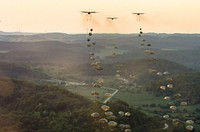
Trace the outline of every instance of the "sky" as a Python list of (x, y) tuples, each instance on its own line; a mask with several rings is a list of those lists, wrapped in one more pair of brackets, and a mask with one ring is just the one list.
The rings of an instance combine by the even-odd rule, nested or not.
[[(139, 32), (139, 28), (143, 28), (143, 32), (171, 33), (200, 33), (200, 14), (199, 16), (200, 8), (200, 0), (0, 0), (0, 31), (15, 32), (13, 31), (28, 32), (38, 32), (42, 33), (47, 32), (80, 33), (86, 33), (92, 27), (96, 33), (135, 33)], [(94, 14), (90, 16), (81, 13), (80, 11), (98, 11), (99, 13)], [(132, 14), (132, 12), (144, 12), (145, 14), (138, 18), (138, 17)], [(112, 21), (106, 19), (108, 17), (118, 17), (118, 20)]]

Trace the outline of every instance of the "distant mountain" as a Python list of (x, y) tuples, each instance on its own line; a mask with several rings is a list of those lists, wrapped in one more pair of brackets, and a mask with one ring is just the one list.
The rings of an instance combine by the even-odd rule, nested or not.
[[(96, 52), (100, 52), (108, 46), (112, 46), (112, 44), (117, 44), (118, 48), (124, 50), (124, 54), (119, 56), (121, 62), (131, 60), (131, 58), (142, 58), (146, 57), (144, 53), (145, 50), (148, 49), (155, 51), (155, 56), (158, 58), (164, 59), (178, 63), (197, 70), (200, 70), (199, 54), (200, 52), (200, 34), (164, 34), (146, 33), (148, 34), (143, 34), (143, 38), (147, 41), (144, 42), (145, 46), (141, 46), (142, 42), (142, 38), (139, 38), (137, 34), (93, 34), (91, 42), (96, 42), (96, 46), (92, 49)], [(68, 44), (68, 48), (74, 51), (78, 51), (81, 53), (86, 53), (88, 49), (86, 46), (88, 44), (87, 40), (88, 34), (77, 34), (71, 35), (73, 34), (55, 33), (42, 33), (44, 34), (24, 35), (0, 35), (0, 43), (7, 42), (11, 42), (19, 44), (21, 42), (24, 44), (31, 42), (43, 43), (49, 43), (52, 41), (56, 43), (63, 43)], [(147, 47), (146, 44), (151, 44), (151, 47)], [(50, 45), (45, 45), (48, 46)]]
[(13, 35), (33, 35), (37, 33), (25, 32), (6, 32), (0, 31), (0, 35), (5, 35), (3, 36), (10, 35), (12, 36)]
[(0, 32), (0, 41), (13, 42), (30, 42), (47, 41), (57, 41), (68, 42), (72, 42), (76, 40), (76, 41), (79, 40), (80, 36), (81, 36), (81, 40), (85, 39), (84, 35), (72, 35), (67, 34), (63, 33), (33, 33), (16, 32)]
[[(85, 44), (71, 43), (67, 43), (56, 41), (42, 41), (38, 42), (0, 42), (0, 62), (19, 63), (30, 63), (34, 65), (56, 66), (61, 68), (57, 68), (57, 72), (60, 71), (60, 74), (75, 73), (91, 76), (92, 75), (99, 75), (90, 65), (88, 49)], [(175, 51), (165, 51), (161, 52), (157, 51), (155, 52), (159, 55), (158, 57), (163, 59), (156, 61), (151, 61), (151, 57), (147, 56), (143, 53), (143, 49), (139, 49), (140, 46), (136, 44), (132, 45), (127, 44), (121, 45), (123, 44), (118, 44), (120, 49), (126, 49), (126, 47), (132, 51), (116, 57), (114, 63), (112, 58), (107, 57), (106, 59), (101, 60), (104, 70), (100, 72), (102, 75), (113, 76), (115, 75), (117, 62), (119, 64), (123, 64), (123, 69), (122, 67), (123, 74), (127, 77), (132, 73), (142, 77), (143, 81), (148, 80), (148, 69), (154, 69), (158, 71), (168, 71), (172, 74), (184, 72), (191, 71), (191, 69), (184, 66), (185, 65), (178, 64), (172, 60), (180, 56), (179, 60), (186, 63), (191, 64), (191, 60), (186, 61), (181, 57), (184, 56), (185, 58), (189, 57), (193, 58), (192, 62), (197, 64), (199, 62), (194, 60), (199, 57), (192, 53), (187, 52)], [(106, 44), (99, 44), (102, 42), (108, 42), (98, 39), (99, 41), (95, 47), (99, 50), (103, 50), (106, 46)], [(163, 55), (168, 52), (174, 52), (167, 55)], [(120, 41), (126, 41), (126, 38), (124, 38)]]
[(88, 60), (89, 57), (87, 49), (85, 46), (80, 44), (78, 45), (69, 44), (57, 41), (42, 41), (38, 42), (0, 42), (0, 50), (1, 48), (0, 57), (0, 61), (13, 62), (19, 62), (24, 63), (26, 62), (46, 64), (58, 64), (56, 65), (63, 64), (68, 64), (66, 65), (85, 63), (85, 60)]

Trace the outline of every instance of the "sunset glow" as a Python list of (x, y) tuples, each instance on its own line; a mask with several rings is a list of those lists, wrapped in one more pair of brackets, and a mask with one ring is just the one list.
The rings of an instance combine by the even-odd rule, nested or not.
[[(179, 33), (200, 33), (200, 27), (199, 25), (200, 21), (200, 16), (198, 15), (200, 8), (199, 9), (200, 1), (198, 0), (169, 0), (165, 1), (157, 0), (93, 0), (34, 0), (0, 0), (0, 21), (1, 19), (0, 28), (1, 31), (10, 31), (33, 32), (54, 32), (77, 33), (85, 33), (87, 30), (87, 28), (93, 27), (97, 33), (133, 33), (138, 32), (138, 28), (142, 25), (145, 31), (146, 32)], [(82, 10), (96, 11), (100, 12), (92, 16), (92, 21), (87, 21), (87, 16), (81, 13)], [(130, 13), (133, 12), (144, 12), (144, 14), (140, 21), (137, 20), (135, 16)], [(111, 22), (106, 19), (106, 17), (113, 17), (111, 16), (118, 17), (118, 19)]]

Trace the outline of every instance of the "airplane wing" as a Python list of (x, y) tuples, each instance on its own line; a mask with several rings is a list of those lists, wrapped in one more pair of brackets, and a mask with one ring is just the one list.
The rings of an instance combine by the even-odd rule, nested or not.
[(118, 18), (116, 17), (107, 17), (107, 19), (112, 19), (113, 20)]
[(142, 13), (138, 12), (140, 13), (133, 12), (132, 14), (138, 14), (141, 15), (146, 13)]
[(89, 13), (86, 11), (79, 11), (83, 13)]
[(99, 12), (93, 11), (89, 12), (92, 13), (97, 13)]

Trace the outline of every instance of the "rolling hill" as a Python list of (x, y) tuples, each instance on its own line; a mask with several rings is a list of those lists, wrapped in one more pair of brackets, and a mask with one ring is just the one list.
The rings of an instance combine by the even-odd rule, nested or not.
[[(165, 59), (181, 64), (193, 69), (200, 70), (199, 64), (199, 60), (200, 40), (199, 34), (165, 34), (147, 33), (143, 35), (146, 40), (146, 42), (152, 45), (151, 49), (156, 51), (156, 55), (158, 58)], [(41, 49), (44, 48), (43, 44), (50, 43), (50, 45), (44, 45), (47, 46), (51, 46), (52, 43), (56, 44), (57, 44), (58, 48), (54, 47), (59, 53), (63, 53), (64, 57), (63, 60), (68, 55), (66, 52), (71, 52), (65, 49), (67, 48), (73, 50), (74, 56), (79, 55), (77, 56), (81, 57), (86, 55), (88, 49), (86, 48), (87, 42), (87, 34), (75, 34), (75, 35), (60, 33), (46, 33), (40, 34), (18, 35), (20, 34), (13, 35), (10, 33), (12, 35), (5, 34), (0, 35), (0, 40), (3, 45), (6, 42), (12, 42), (17, 44), (21, 44), (22, 47), (25, 44), (30, 46), (29, 49), (34, 48), (29, 45), (32, 44), (36, 44), (37, 43), (41, 45)], [(93, 48), (94, 51), (99, 53), (100, 52), (110, 45), (115, 44), (122, 50), (127, 51), (121, 57), (120, 61), (125, 61), (129, 60), (134, 57), (137, 58), (144, 58), (143, 51), (145, 48), (140, 46), (141, 42), (141, 38), (138, 38), (137, 34), (94, 34), (92, 37), (92, 42), (96, 42), (97, 44), (95, 48)], [(59, 56), (58, 53), (54, 53), (51, 49), (51, 52), (60, 57), (55, 58), (59, 60), (62, 55)], [(36, 54), (40, 51), (36, 52), (32, 52), (32, 54)], [(4, 49), (1, 44), (0, 48)], [(12, 54), (20, 54), (16, 52)], [(50, 53), (46, 53), (52, 57)], [(68, 44), (66, 46), (61, 44)], [(25, 53), (24, 56), (29, 53)], [(40, 53), (40, 56), (44, 55)], [(5, 50), (8, 51), (9, 48)], [(184, 59), (187, 60), (188, 61), (184, 61)], [(58, 47), (63, 47), (61, 48)], [(42, 58), (45, 59), (47, 58)], [(78, 60), (79, 61), (82, 59)]]

